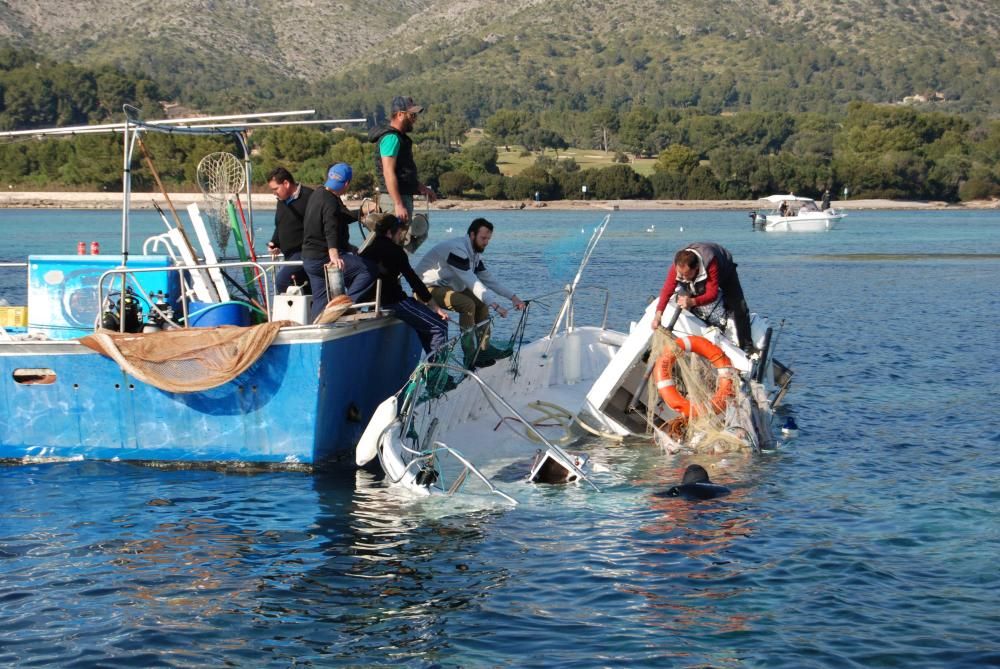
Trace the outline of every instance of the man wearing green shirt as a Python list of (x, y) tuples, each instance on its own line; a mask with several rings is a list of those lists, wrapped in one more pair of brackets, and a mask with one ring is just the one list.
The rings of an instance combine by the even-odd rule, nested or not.
[(390, 124), (372, 129), (368, 140), (375, 144), (375, 164), (381, 188), (379, 204), (382, 211), (394, 214), (402, 223), (407, 224), (413, 219), (413, 195), (424, 194), (430, 202), (437, 200), (433, 190), (419, 182), (412, 149), (412, 141), (407, 133), (412, 131), (418, 114), (423, 111), (423, 107), (416, 105), (412, 98), (407, 96), (397, 96), (392, 99)]

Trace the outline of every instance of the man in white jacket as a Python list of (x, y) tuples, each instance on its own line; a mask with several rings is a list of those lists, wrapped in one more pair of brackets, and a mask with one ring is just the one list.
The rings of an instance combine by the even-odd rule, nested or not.
[(459, 324), (464, 334), (462, 341), (466, 367), (487, 366), (511, 353), (489, 346), (488, 324), (477, 330), (479, 337), (478, 347), (471, 335), (474, 326), (488, 320), (490, 307), (505, 318), (508, 311), (499, 304), (500, 296), (509, 299), (515, 309), (523, 310), (526, 304), (512, 291), (502, 285), (486, 267), (482, 260), (482, 255), (491, 240), (494, 225), (484, 218), (477, 218), (470, 224), (466, 236), (443, 241), (429, 250), (418, 263), (415, 269), (429, 289), (435, 302), (459, 314)]

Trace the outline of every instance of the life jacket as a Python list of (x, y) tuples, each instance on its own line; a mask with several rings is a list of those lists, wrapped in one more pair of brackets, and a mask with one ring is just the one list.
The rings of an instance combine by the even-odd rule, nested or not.
[(388, 193), (382, 163), (379, 143), (384, 136), (391, 133), (396, 135), (400, 142), (400, 148), (396, 160), (395, 172), (401, 195), (416, 195), (419, 191), (419, 184), (416, 165), (413, 157), (412, 140), (405, 134), (390, 126), (381, 126), (371, 130), (369, 134), (369, 141), (375, 145), (374, 151), (375, 167), (382, 193)]
[(690, 295), (695, 296), (704, 294), (708, 276), (707, 269), (713, 260), (717, 262), (720, 293), (721, 298), (722, 287), (735, 272), (737, 266), (728, 250), (717, 244), (705, 242), (696, 242), (688, 245), (685, 249), (693, 252), (699, 259), (698, 274), (690, 281), (683, 280), (680, 276), (676, 276), (677, 283), (686, 287)]

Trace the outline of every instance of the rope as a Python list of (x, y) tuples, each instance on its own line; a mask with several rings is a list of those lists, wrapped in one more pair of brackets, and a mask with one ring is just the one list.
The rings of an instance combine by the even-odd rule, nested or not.
[(529, 310), (531, 303), (530, 301), (525, 301), (525, 306), (522, 312), (518, 323), (514, 330), (508, 343), (508, 347), (513, 349), (511, 360), (511, 368), (513, 377), (516, 381), (519, 371), (519, 356), (523, 343)]

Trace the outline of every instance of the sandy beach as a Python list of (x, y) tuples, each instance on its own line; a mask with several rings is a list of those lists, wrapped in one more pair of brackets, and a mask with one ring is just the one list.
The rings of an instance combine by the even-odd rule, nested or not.
[[(611, 210), (752, 210), (761, 205), (755, 200), (565, 200), (536, 202), (530, 201), (440, 199), (431, 205), (431, 209), (469, 211), (527, 209), (540, 209), (544, 208), (564, 210), (600, 209)], [(0, 194), (0, 208), (111, 209), (121, 208), (122, 197), (121, 193), (83, 192), (32, 192), (10, 191)], [(832, 206), (849, 210), (970, 209), (1000, 209), (1000, 200), (984, 200), (955, 204), (937, 201), (901, 201), (874, 199), (857, 199), (845, 201), (833, 201)], [(166, 210), (166, 200), (161, 193), (132, 193), (131, 198), (133, 209), (152, 209), (154, 201)], [(199, 193), (170, 193), (170, 199), (178, 210), (191, 202), (204, 202), (204, 197)], [(253, 195), (253, 207), (263, 209), (274, 209), (274, 197), (266, 192)]]

